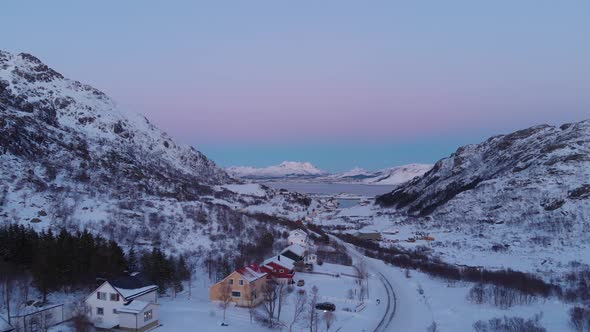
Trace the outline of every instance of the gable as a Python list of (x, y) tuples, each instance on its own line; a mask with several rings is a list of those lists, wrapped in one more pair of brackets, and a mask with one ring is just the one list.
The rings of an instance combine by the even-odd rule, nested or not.
[(102, 284), (89, 295), (86, 298), (86, 300), (93, 299), (91, 298), (96, 298), (96, 293), (98, 292), (113, 293), (119, 294), (122, 298), (124, 298), (123, 294), (122, 294), (107, 281), (106, 281)]

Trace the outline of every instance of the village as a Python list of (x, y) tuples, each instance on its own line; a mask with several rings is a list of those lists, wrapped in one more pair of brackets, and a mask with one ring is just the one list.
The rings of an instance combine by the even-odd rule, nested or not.
[(110, 280), (105, 280), (92, 292), (82, 295), (84, 301), (74, 303), (74, 296), (56, 297), (61, 303), (54, 301), (29, 303), (8, 320), (0, 319), (0, 332), (21, 331), (81, 331), (78, 319), (82, 310), (88, 320), (84, 331), (171, 331), (190, 330), (197, 326), (203, 326), (204, 330), (220, 329), (244, 331), (266, 329), (296, 331), (313, 329), (313, 331), (357, 331), (364, 326), (379, 321), (385, 306), (379, 307), (378, 290), (382, 286), (376, 277), (369, 275), (365, 263), (357, 261), (352, 265), (352, 259), (344, 264), (323, 261), (317, 252), (332, 252), (335, 257), (343, 254), (325, 244), (315, 244), (309, 234), (311, 230), (295, 229), (289, 232), (286, 247), (275, 255), (236, 269), (220, 280), (208, 280), (205, 275), (197, 277), (198, 281), (191, 290), (172, 296), (159, 292), (159, 288), (141, 273), (135, 272)]

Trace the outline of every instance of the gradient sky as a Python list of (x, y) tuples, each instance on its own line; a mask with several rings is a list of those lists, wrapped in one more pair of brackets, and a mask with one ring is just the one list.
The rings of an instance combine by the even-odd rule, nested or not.
[(245, 164), (263, 166), (286, 160), (306, 160), (333, 171), (361, 166), (372, 169), (410, 162), (433, 162), (466, 143), (477, 143), (488, 136), (542, 123), (556, 124), (590, 118), (590, 1), (497, 0), (493, 1), (328, 1), (212, 1), (37, 1), (6, 1), (2, 2), (0, 49), (34, 54), (66, 76), (88, 83), (110, 94), (124, 110), (141, 113), (182, 142), (194, 145), (224, 166)]

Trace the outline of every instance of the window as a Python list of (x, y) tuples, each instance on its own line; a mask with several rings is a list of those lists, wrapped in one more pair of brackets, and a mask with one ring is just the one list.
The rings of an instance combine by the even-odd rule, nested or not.
[(97, 315), (102, 315), (100, 316), (104, 315), (104, 308), (100, 307), (97, 307)]
[(108, 293), (104, 292), (97, 292), (97, 299), (102, 300), (106, 300), (106, 294)]
[(251, 292), (251, 297), (252, 299), (256, 299), (257, 297), (256, 291), (255, 290)]
[(232, 297), (237, 297), (237, 298), (241, 297), (241, 292), (237, 291), (232, 291)]
[(229, 279), (229, 285), (233, 285), (234, 284), (234, 280), (233, 279)]
[(110, 300), (113, 301), (119, 301), (119, 294), (114, 293), (110, 293)]
[(239, 280), (239, 285), (242, 285), (240, 286), (244, 285), (244, 281), (243, 280)]
[(284, 273), (284, 269), (280, 269), (279, 272), (280, 273)]
[(144, 312), (144, 321), (148, 321), (152, 319), (153, 317), (153, 315), (152, 310), (147, 310), (149, 311)]

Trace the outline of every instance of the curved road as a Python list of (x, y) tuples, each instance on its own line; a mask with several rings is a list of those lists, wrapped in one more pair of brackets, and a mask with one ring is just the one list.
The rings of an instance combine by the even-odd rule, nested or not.
[(343, 244), (349, 253), (357, 257), (357, 259), (367, 261), (367, 267), (374, 271), (379, 278), (387, 292), (387, 302), (386, 311), (383, 317), (377, 326), (374, 330), (374, 332), (389, 331), (389, 327), (394, 318), (396, 313), (397, 303), (397, 297), (391, 284), (387, 279), (383, 273), (379, 272), (380, 271), (364, 258), (367, 258), (359, 252), (353, 245), (345, 242), (334, 236), (329, 236), (341, 244)]
[(373, 332), (387, 331), (389, 330), (389, 326), (394, 317), (396, 312), (397, 300), (395, 293), (391, 284), (385, 277), (381, 272), (377, 272), (377, 274), (384, 286), (386, 290), (387, 294), (387, 304), (386, 311), (382, 319), (378, 325)]

